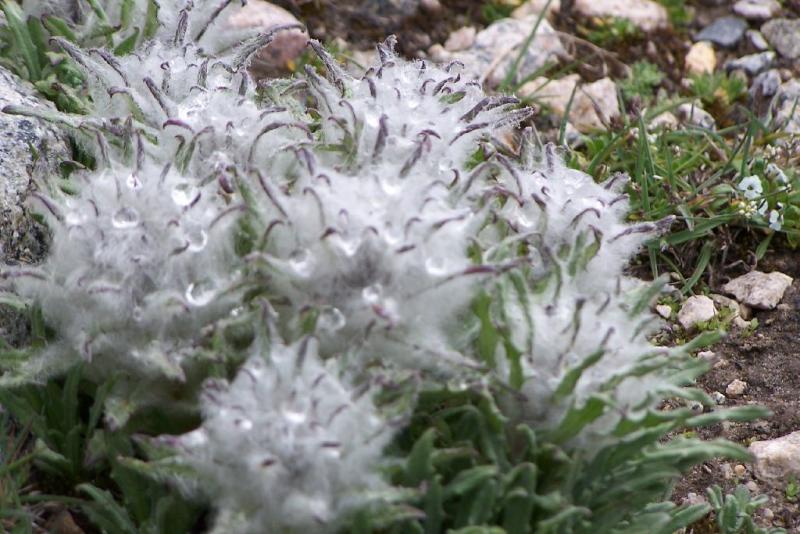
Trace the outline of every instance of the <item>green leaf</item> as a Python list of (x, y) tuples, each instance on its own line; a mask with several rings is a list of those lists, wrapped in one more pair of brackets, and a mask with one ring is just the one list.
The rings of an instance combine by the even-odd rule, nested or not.
[(494, 465), (481, 465), (459, 472), (457, 476), (444, 488), (444, 498), (448, 500), (456, 496), (461, 496), (471, 491), (480, 485), (495, 477), (498, 473), (498, 468)]
[(124, 56), (129, 54), (135, 49), (140, 32), (139, 28), (134, 28), (134, 29), (130, 36), (127, 37), (114, 48), (114, 54), (117, 56)]
[(548, 438), (553, 442), (559, 444), (563, 443), (575, 436), (584, 428), (600, 417), (605, 411), (608, 401), (605, 396), (597, 395), (588, 398), (579, 408), (574, 402), (566, 414), (557, 428), (548, 433)]
[(15, 46), (18, 48), (27, 69), (28, 79), (34, 81), (41, 79), (42, 73), (41, 66), (39, 62), (39, 53), (32, 39), (28, 28), (23, 19), (25, 16), (20, 7), (12, 0), (4, 0), (3, 9), (6, 19), (7, 25), (11, 32)]
[(432, 460), (432, 455), (434, 448), (434, 440), (436, 439), (437, 433), (435, 429), (430, 428), (416, 441), (407, 459), (406, 468), (405, 484), (409, 486), (416, 486), (431, 478), (435, 471)]
[(82, 508), (91, 521), (106, 532), (124, 534), (138, 534), (138, 530), (136, 526), (132, 521), (127, 512), (120, 504), (116, 502), (110, 492), (101, 489), (91, 484), (85, 483), (77, 486), (78, 490), (88, 495), (93, 501), (82, 506)]
[(495, 352), (499, 337), (496, 328), (491, 319), (490, 309), (492, 302), (492, 297), (483, 291), (476, 298), (472, 306), (473, 311), (480, 321), (480, 330), (477, 345), (478, 353), (482, 360), (492, 369), (496, 368)]
[(53, 36), (59, 36), (63, 37), (71, 42), (76, 43), (77, 41), (77, 37), (68, 24), (62, 19), (58, 17), (50, 15), (45, 15), (42, 20), (45, 27)]
[(602, 359), (605, 354), (605, 349), (599, 349), (585, 357), (578, 365), (567, 371), (553, 394), (553, 400), (558, 402), (564, 399), (573, 393), (576, 385), (585, 370), (592, 366)]
[(424, 503), (425, 518), (424, 525), (424, 530), (426, 534), (438, 534), (445, 519), (445, 513), (443, 507), (443, 494), (440, 477), (436, 475), (430, 483), (425, 494)]

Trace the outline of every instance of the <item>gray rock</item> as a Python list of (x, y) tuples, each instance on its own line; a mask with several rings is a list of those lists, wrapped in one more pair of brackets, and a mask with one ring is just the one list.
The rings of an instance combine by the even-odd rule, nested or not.
[(774, 101), (774, 109), (775, 123), (785, 132), (791, 134), (800, 134), (800, 80), (792, 79), (781, 85), (778, 89), (776, 97)]
[(652, 0), (575, 0), (573, 9), (585, 17), (611, 17), (626, 18), (643, 31), (648, 32), (656, 29), (669, 27), (669, 19), (667, 10), (660, 4)]
[(727, 72), (739, 69), (745, 71), (748, 75), (753, 76), (771, 67), (776, 57), (775, 52), (769, 51), (747, 55), (740, 58), (730, 60), (725, 63), (724, 67)]
[(784, 57), (791, 59), (795, 59), (800, 58), (800, 20), (796, 19), (777, 18), (767, 22), (761, 27), (761, 31), (769, 43)]
[(769, 48), (769, 44), (766, 40), (761, 32), (756, 30), (747, 30), (746, 36), (750, 43), (756, 50), (760, 51), (764, 51)]
[(729, 397), (738, 397), (744, 394), (748, 387), (747, 383), (739, 379), (735, 379), (727, 385), (726, 390), (726, 395)]
[[(207, 35), (218, 43), (215, 47), (233, 47), (248, 37), (258, 33), (266, 32), (277, 26), (300, 23), (291, 13), (283, 8), (262, 0), (252, 0), (245, 5), (237, 6), (232, 10), (216, 32), (207, 32)], [(256, 79), (272, 78), (289, 72), (289, 66), (306, 51), (309, 36), (307, 32), (298, 29), (279, 32), (270, 44), (255, 55), (249, 69)]]
[(800, 478), (800, 430), (778, 438), (761, 441), (755, 441), (749, 445), (749, 450), (755, 459), (755, 475), (759, 480), (782, 487), (790, 480)]
[(716, 294), (710, 294), (709, 296), (712, 300), (718, 309), (728, 308), (731, 312), (731, 317), (737, 317), (741, 315), (740, 304), (734, 300), (722, 295)]
[(787, 275), (779, 272), (765, 273), (758, 271), (753, 271), (732, 280), (723, 286), (723, 291), (736, 297), (738, 301), (757, 309), (774, 309), (781, 300), (785, 291), (791, 286), (793, 279)]
[(754, 79), (748, 92), (752, 99), (769, 98), (773, 97), (778, 91), (778, 90), (781, 85), (781, 77), (779, 71), (775, 69), (772, 69), (758, 74)]
[(716, 45), (728, 48), (735, 46), (743, 36), (745, 31), (748, 27), (747, 23), (744, 19), (734, 16), (726, 16), (716, 20), (704, 28), (694, 36), (694, 41), (710, 41)]
[[(521, 19), (501, 19), (478, 33), (471, 47), (466, 50), (451, 53), (439, 47), (432, 47), (429, 53), (434, 60), (439, 61), (459, 60), (465, 64), (465, 74), (486, 83), (490, 87), (496, 86), (502, 82), (518, 57), (520, 48), (531, 33), (539, 15), (531, 15)], [(555, 30), (546, 20), (542, 20), (533, 40), (520, 61), (514, 79), (518, 81), (532, 74), (549, 62), (567, 54)]]
[(781, 4), (776, 0), (739, 0), (733, 7), (734, 13), (750, 20), (766, 20), (772, 18), (781, 11)]
[[(26, 215), (24, 204), (34, 173), (58, 175), (60, 162), (70, 158), (70, 153), (65, 136), (54, 127), (35, 118), (8, 114), (0, 111), (0, 262), (17, 260), (34, 261), (40, 258), (44, 252), (40, 231)], [(31, 108), (52, 108), (52, 104), (43, 102), (36, 97), (34, 89), (0, 66), (0, 110), (9, 105), (15, 105)], [(39, 155), (36, 160), (33, 155), (34, 151)]]
[(713, 302), (709, 297), (702, 295), (696, 295), (690, 297), (685, 301), (678, 314), (678, 321), (684, 329), (690, 330), (697, 326), (698, 323), (709, 321), (716, 316), (717, 312)]
[(676, 110), (679, 117), (689, 124), (710, 130), (715, 129), (716, 124), (713, 116), (702, 108), (698, 103), (683, 103)]

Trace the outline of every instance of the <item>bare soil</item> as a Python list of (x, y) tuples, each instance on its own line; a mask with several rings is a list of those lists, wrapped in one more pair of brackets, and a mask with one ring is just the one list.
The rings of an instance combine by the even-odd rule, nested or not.
[[(709, 393), (720, 392), (724, 394), (729, 383), (738, 378), (748, 384), (743, 396), (726, 398), (725, 406), (756, 404), (768, 407), (774, 414), (767, 419), (748, 423), (730, 423), (705, 429), (699, 433), (705, 439), (723, 437), (747, 446), (751, 441), (772, 439), (800, 430), (800, 251), (784, 250), (767, 257), (757, 268), (765, 272), (780, 271), (796, 279), (776, 311), (757, 311), (754, 315), (759, 321), (759, 327), (748, 337), (735, 332), (712, 349), (719, 358), (711, 370), (699, 380), (699, 385)], [(726, 492), (731, 491), (739, 484), (751, 482), (750, 487), (769, 496), (770, 501), (758, 519), (763, 525), (780, 526), (791, 532), (800, 532), (800, 508), (796, 499), (787, 499), (786, 486), (772, 487), (754, 478), (752, 465), (744, 464), (745, 471), (723, 460), (713, 460), (692, 470), (677, 486), (673, 500), (680, 503), (692, 492), (702, 497), (709, 486), (719, 484)], [(704, 523), (696, 526), (695, 533), (717, 532)]]

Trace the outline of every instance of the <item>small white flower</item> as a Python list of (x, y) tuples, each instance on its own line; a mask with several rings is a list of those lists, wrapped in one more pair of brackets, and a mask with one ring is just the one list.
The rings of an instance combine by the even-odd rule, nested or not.
[(741, 191), (743, 191), (744, 197), (750, 200), (753, 200), (760, 197), (763, 193), (763, 189), (761, 181), (759, 177), (755, 175), (751, 175), (741, 180), (737, 187)]
[(788, 184), (789, 181), (786, 175), (781, 168), (773, 163), (769, 163), (766, 169), (766, 174), (770, 177), (775, 179), (782, 184)]
[(776, 231), (780, 231), (782, 227), (784, 221), (784, 217), (782, 212), (783, 204), (781, 203), (777, 203), (777, 209), (770, 210), (769, 219), (769, 227)]

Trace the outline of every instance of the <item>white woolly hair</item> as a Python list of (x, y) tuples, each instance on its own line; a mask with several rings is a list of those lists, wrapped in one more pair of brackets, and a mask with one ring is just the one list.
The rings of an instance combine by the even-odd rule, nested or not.
[(216, 183), (202, 185), (170, 168), (160, 168), (148, 161), (138, 170), (113, 167), (83, 177), (78, 197), (34, 195), (43, 213), (47, 215), (52, 234), (51, 252), (41, 267), (15, 271), (17, 293), (37, 301), (48, 324), (56, 330), (57, 338), (42, 355), (27, 363), (26, 375), (41, 373), (43, 379), (82, 359), (92, 362), (91, 372), (101, 377), (123, 369), (135, 375), (160, 374), (182, 380), (182, 351), (190, 348), (204, 326), (225, 315), (239, 300), (233, 288), (238, 273), (232, 271), (231, 229), (237, 209), (228, 207), (218, 192)]
[(257, 352), (245, 363), (232, 383), (209, 382), (201, 398), (205, 421), (199, 429), (179, 437), (174, 443), (182, 452), (181, 461), (193, 467), (199, 476), (198, 487), (207, 495), (213, 496), (221, 521), (237, 525), (217, 526), (218, 531), (249, 533), (294, 531), (332, 532), (343, 515), (368, 501), (369, 495), (385, 487), (377, 472), (384, 448), (392, 436), (392, 431), (373, 406), (370, 391), (364, 388), (357, 391), (338, 375), (335, 359), (324, 362), (319, 358), (315, 339), (307, 338), (289, 346), (274, 344), (268, 348), (269, 355)]
[(263, 250), (251, 259), (263, 264), (269, 290), (289, 303), (291, 317), (308, 308), (319, 309), (318, 331), (324, 354), (356, 353), (361, 365), (364, 356), (381, 358), (383, 364), (451, 371), (475, 365), (453, 350), (453, 333), (459, 329), (479, 283), (499, 266), (475, 264), (468, 256), (468, 249), (487, 219), (486, 208), (474, 200), (481, 187), (464, 167), (479, 139), (526, 117), (531, 111), (508, 112), (507, 108), (519, 102), (511, 97), (484, 97), (478, 85), (460, 80), (458, 63), (442, 69), (422, 62), (410, 63), (394, 56), (392, 40), (378, 47), (382, 62), (357, 79), (342, 71), (317, 43), (311, 42), (328, 69), (328, 80), (308, 69), (306, 79), (319, 116), (316, 142), (305, 141), (286, 148), (296, 156), (289, 168), (278, 172), (274, 165), (267, 177), (258, 170), (249, 175), (265, 199), (254, 208), (262, 222), (265, 236)]

